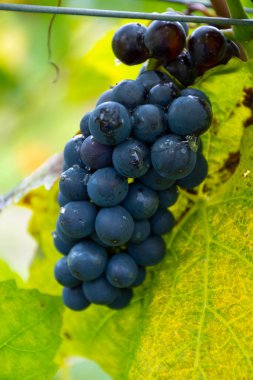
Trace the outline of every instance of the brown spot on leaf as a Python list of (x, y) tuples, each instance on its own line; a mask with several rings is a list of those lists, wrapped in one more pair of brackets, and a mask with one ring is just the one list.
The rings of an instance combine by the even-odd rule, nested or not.
[(66, 339), (71, 340), (72, 338), (70, 334), (66, 331), (64, 331), (63, 334)]
[(242, 104), (246, 107), (250, 109), (251, 113), (250, 117), (244, 122), (244, 127), (246, 128), (251, 125), (253, 124), (253, 88), (245, 88), (244, 91), (244, 98)]
[(232, 174), (235, 172), (239, 164), (240, 160), (240, 152), (238, 151), (239, 152), (234, 152), (230, 153), (228, 157), (224, 163), (224, 164), (219, 170), (220, 173), (226, 171), (227, 171)]
[(189, 204), (184, 210), (177, 220), (177, 224), (181, 222), (188, 213), (191, 209), (192, 203), (193, 202), (189, 202)]

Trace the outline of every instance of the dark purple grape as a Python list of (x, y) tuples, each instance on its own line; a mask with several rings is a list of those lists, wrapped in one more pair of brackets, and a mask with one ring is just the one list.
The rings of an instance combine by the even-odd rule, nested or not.
[(157, 105), (163, 107), (167, 107), (175, 98), (179, 96), (180, 92), (178, 88), (175, 84), (171, 82), (172, 83), (165, 83), (159, 84), (155, 86), (150, 90), (149, 97), (149, 103)]
[(151, 158), (152, 164), (154, 168), (160, 175), (170, 179), (176, 180), (182, 178), (186, 176), (194, 169), (196, 162), (196, 154), (191, 148), (188, 141), (184, 137), (172, 134), (161, 137), (154, 144), (152, 148), (151, 154)]
[(175, 180), (169, 178), (165, 178), (158, 174), (156, 170), (152, 167), (144, 176), (139, 178), (139, 181), (143, 183), (148, 187), (154, 190), (161, 191), (169, 189), (173, 184), (174, 184)]
[(146, 275), (146, 271), (145, 267), (143, 267), (139, 266), (138, 269), (138, 273), (137, 277), (135, 281), (131, 286), (131, 287), (135, 287), (139, 286), (145, 281)]
[(124, 80), (119, 83), (112, 89), (111, 100), (119, 103), (130, 109), (132, 109), (141, 104), (145, 103), (145, 87), (133, 80)]
[(101, 104), (94, 109), (91, 113), (89, 123), (89, 128), (91, 133), (97, 141), (102, 144), (109, 145), (116, 145), (124, 141), (130, 134), (132, 128), (130, 116), (127, 110), (124, 106), (119, 103), (110, 101)]
[(184, 86), (188, 86), (194, 83), (195, 80), (197, 76), (197, 71), (188, 52), (182, 52), (176, 59), (172, 61), (165, 65), (165, 69), (172, 75)]
[(220, 30), (212, 26), (201, 26), (194, 31), (190, 36), (188, 40), (188, 46), (189, 52), (195, 64), (202, 67), (209, 68), (213, 67), (219, 63), (224, 57), (226, 50), (226, 40), (224, 36)]
[(144, 37), (144, 41), (149, 51), (152, 58), (156, 58), (163, 62), (168, 62), (174, 59), (181, 53), (185, 46), (186, 42), (186, 37), (183, 26), (179, 22), (163, 21), (158, 20), (152, 22), (147, 29), (147, 31)]
[(115, 300), (107, 306), (109, 307), (109, 308), (117, 310), (124, 308), (129, 305), (130, 302), (133, 295), (133, 291), (130, 289), (119, 289), (119, 294)]
[(92, 169), (98, 169), (112, 166), (112, 157), (113, 147), (111, 146), (102, 144), (95, 140), (95, 138), (91, 135), (86, 138), (83, 143), (81, 147), (80, 154), (81, 159), (85, 166), (86, 166), (87, 170)]
[(109, 89), (100, 96), (96, 104), (96, 106), (97, 106), (103, 103), (108, 102), (112, 100), (111, 97), (112, 89)]
[(129, 243), (128, 246), (128, 252), (139, 266), (152, 266), (158, 264), (164, 258), (166, 251), (166, 246), (164, 241), (161, 236), (154, 235), (149, 237), (149, 238), (139, 244)]
[(85, 138), (89, 136), (90, 135), (89, 126), (89, 122), (90, 112), (89, 112), (87, 113), (83, 116), (83, 117), (80, 122), (80, 129), (82, 133), (82, 134)]
[(146, 61), (149, 57), (149, 53), (144, 43), (144, 36), (146, 32), (146, 27), (140, 24), (136, 23), (130, 23), (123, 26), (117, 30), (113, 38), (112, 43), (112, 48), (115, 55), (119, 60), (128, 65), (134, 65), (142, 63)]
[[(187, 23), (185, 22), (180, 22), (180, 23), (182, 26), (186, 35), (187, 36), (189, 32), (189, 27)], [(163, 13), (165, 14), (175, 16), (181, 15), (185, 15), (183, 13), (177, 12), (173, 10), (174, 11), (167, 11)]]
[(62, 297), (64, 305), (72, 310), (77, 311), (81, 311), (87, 308), (90, 304), (90, 303), (87, 299), (84, 294), (81, 286), (78, 286), (74, 288), (67, 288), (65, 287), (63, 288)]
[(197, 136), (206, 132), (209, 128), (211, 124), (212, 120), (212, 109), (209, 103), (199, 97), (190, 95), (188, 96), (181, 96), (174, 100), (171, 105), (168, 112), (168, 122), (170, 130), (174, 133), (178, 135), (184, 136), (193, 134)]
[(240, 58), (240, 50), (239, 48), (234, 41), (227, 40), (227, 43), (226, 50), (225, 54), (223, 58), (218, 64), (224, 64), (228, 63), (231, 58), (234, 57)]
[(169, 188), (169, 189), (162, 191), (158, 192), (159, 200), (159, 208), (166, 208), (170, 207), (175, 204), (178, 198), (178, 190), (176, 185), (174, 185)]
[(191, 173), (187, 176), (177, 181), (177, 184), (182, 188), (187, 189), (191, 189), (199, 185), (206, 179), (208, 172), (208, 164), (205, 158), (202, 154), (198, 153), (197, 155), (197, 159), (195, 167)]
[(202, 91), (195, 88), (186, 88), (181, 91), (181, 97), (184, 96), (192, 96), (197, 97), (209, 103), (210, 106), (211, 104), (211, 102), (207, 95), (203, 92)]
[(136, 82), (142, 85), (145, 89), (147, 93), (151, 90), (151, 88), (158, 84), (161, 84), (165, 82), (172, 82), (172, 79), (166, 74), (162, 72), (158, 71), (150, 70), (148, 70), (143, 72), (137, 77)]
[(84, 166), (81, 160), (80, 156), (80, 152), (81, 146), (84, 140), (85, 139), (83, 135), (79, 134), (75, 136), (72, 139), (67, 142), (64, 148), (63, 157), (64, 155), (64, 171), (73, 166), (74, 165), (78, 165), (82, 168)]
[(174, 226), (175, 222), (174, 216), (173, 215), (170, 211), (163, 208), (159, 208), (155, 214), (152, 217), (150, 221), (151, 225), (151, 230), (152, 234), (157, 235), (162, 235), (167, 233), (171, 231)]
[[(138, 106), (135, 110), (133, 114), (132, 120), (133, 124), (133, 133), (136, 138), (147, 143), (151, 143), (155, 141), (158, 136), (165, 132), (167, 127), (165, 118), (163, 110), (159, 107), (155, 105), (151, 104), (146, 104), (144, 105)], [(158, 86), (152, 87), (154, 88)]]

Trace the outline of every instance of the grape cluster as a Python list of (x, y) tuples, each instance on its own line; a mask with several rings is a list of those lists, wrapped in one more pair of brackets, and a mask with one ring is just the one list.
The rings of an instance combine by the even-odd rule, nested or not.
[[(176, 222), (169, 208), (178, 200), (178, 187), (191, 190), (206, 178), (208, 167), (202, 152), (202, 144), (199, 136), (211, 127), (212, 111), (209, 99), (203, 92), (193, 88), (182, 88), (164, 71), (143, 69), (136, 80), (124, 80), (101, 95), (94, 110), (84, 115), (80, 123), (80, 133), (67, 142), (64, 151), (64, 170), (60, 177), (58, 200), (60, 212), (53, 237), (55, 246), (63, 256), (55, 265), (55, 278), (63, 287), (63, 303), (72, 310), (82, 310), (93, 304), (106, 305), (114, 310), (128, 306), (133, 294), (132, 288), (139, 286), (145, 281), (146, 267), (157, 265), (164, 257), (166, 249), (162, 236), (170, 231)], [(199, 27), (188, 39), (188, 51), (184, 51), (188, 29), (186, 23), (155, 21), (147, 28), (139, 24), (129, 24), (119, 29), (114, 36), (112, 45), (116, 56), (123, 62), (131, 65), (143, 62), (150, 57), (156, 57), (182, 84), (189, 83), (189, 77), (194, 78), (192, 59), (196, 68), (210, 67), (225, 59), (228, 43), (224, 37), (214, 38), (215, 34), (223, 35), (214, 27)], [(183, 80), (179, 74), (188, 79)]]
[[(149, 58), (157, 59), (157, 66), (165, 70), (184, 86), (188, 86), (194, 83), (195, 79), (211, 68), (221, 64), (226, 64), (232, 57), (236, 57), (240, 58), (240, 49), (233, 41), (227, 40), (221, 31), (215, 27), (211, 26), (201, 26), (194, 30), (187, 40), (188, 32), (188, 28), (187, 24), (182, 22), (162, 21), (153, 21), (148, 27), (135, 23), (130, 23), (123, 26), (115, 33), (112, 43), (112, 47), (115, 55), (119, 60), (128, 65), (134, 65), (145, 62)], [(175, 14), (175, 12), (165, 12), (168, 14)]]

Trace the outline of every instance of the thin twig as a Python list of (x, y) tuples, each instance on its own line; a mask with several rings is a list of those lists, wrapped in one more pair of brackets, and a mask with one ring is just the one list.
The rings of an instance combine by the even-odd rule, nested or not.
[(153, 13), (135, 12), (119, 11), (109, 10), (87, 9), (77, 8), (63, 7), (61, 8), (50, 6), (25, 5), (21, 4), (5, 4), (0, 4), (0, 10), (5, 11), (11, 11), (31, 13), (56, 14), (68, 15), (101, 17), (112, 18), (132, 19), (153, 20), (181, 21), (197, 23), (205, 23), (215, 25), (236, 25), (253, 26), (253, 20), (249, 19), (241, 19), (213, 17), (194, 16), (190, 16)]
[(189, 3), (187, 7), (187, 10), (183, 13), (186, 15), (190, 15), (194, 13), (192, 12), (199, 12), (208, 17), (212, 17), (214, 15), (208, 10), (211, 8), (208, 8), (204, 5), (201, 3), (193, 2), (195, 3)]
[[(59, 66), (52, 60), (52, 48), (51, 44), (52, 30), (55, 19), (57, 15), (55, 14), (53, 14), (50, 20), (50, 22), (48, 28), (48, 38), (47, 42), (48, 54), (48, 62), (55, 70), (56, 76), (54, 80), (53, 79), (53, 83), (55, 83), (57, 82), (59, 78), (60, 72)], [(58, 0), (57, 6), (60, 7), (62, 3), (62, 0)]]

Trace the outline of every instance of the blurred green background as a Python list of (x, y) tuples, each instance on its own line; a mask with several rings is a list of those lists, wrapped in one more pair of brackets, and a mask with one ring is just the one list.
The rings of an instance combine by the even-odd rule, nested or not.
[[(51, 45), (53, 61), (60, 67), (60, 76), (55, 84), (56, 73), (54, 69), (48, 62), (48, 51), (47, 44), (50, 15), (25, 14), (1, 11), (0, 16), (0, 132), (0, 193), (7, 192), (17, 184), (20, 180), (28, 175), (49, 157), (63, 148), (64, 144), (79, 128), (79, 122), (84, 112), (91, 110), (100, 94), (118, 81), (124, 78), (134, 78), (138, 72), (139, 68), (127, 67), (117, 64), (111, 50), (110, 42), (112, 34), (122, 22), (130, 22), (114, 19), (94, 18), (90, 17), (56, 16), (52, 31)], [(160, 12), (166, 9), (167, 3), (162, 1), (142, 0), (114, 1), (102, 0), (98, 1), (92, 0), (82, 1), (62, 1), (62, 6), (128, 10), (137, 11)], [(56, 5), (57, 1), (27, 1), (32, 4)]]

